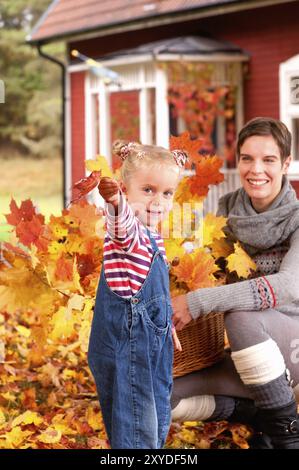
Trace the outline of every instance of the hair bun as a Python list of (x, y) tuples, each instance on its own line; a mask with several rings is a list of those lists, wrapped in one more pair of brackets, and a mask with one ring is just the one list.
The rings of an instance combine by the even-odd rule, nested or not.
[(113, 148), (113, 152), (117, 155), (120, 156), (121, 159), (124, 160), (128, 157), (133, 149), (136, 148), (136, 142), (130, 142), (119, 140), (118, 140), (114, 142), (112, 148)]
[(128, 142), (123, 140), (118, 140), (114, 141), (112, 146), (112, 150), (115, 155), (117, 155), (121, 157), (123, 152), (124, 148), (128, 146)]

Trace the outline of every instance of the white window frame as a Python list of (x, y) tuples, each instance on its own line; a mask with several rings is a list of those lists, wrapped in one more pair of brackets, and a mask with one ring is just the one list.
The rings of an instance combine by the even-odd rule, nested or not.
[[(286, 125), (292, 133), (292, 119), (299, 119), (299, 104), (292, 104), (290, 101), (290, 84), (292, 77), (299, 77), (299, 54), (292, 57), (286, 61), (280, 64), (279, 71), (279, 92), (280, 114), (280, 118)], [(288, 173), (291, 179), (299, 179), (299, 160), (292, 160)], [(291, 153), (294, 154), (294, 141)]]

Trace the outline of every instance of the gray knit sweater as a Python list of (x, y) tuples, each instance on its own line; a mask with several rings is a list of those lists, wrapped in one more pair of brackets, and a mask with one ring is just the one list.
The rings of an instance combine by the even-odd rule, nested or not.
[[(248, 197), (243, 189), (228, 194), (220, 199), (218, 214), (228, 217), (227, 232), (236, 239), (240, 240), (247, 252), (251, 255), (257, 266), (256, 278), (213, 288), (203, 288), (187, 294), (187, 300), (190, 312), (194, 319), (200, 315), (215, 311), (222, 312), (233, 310), (240, 310), (253, 311), (273, 308), (289, 315), (299, 315), (299, 205), (294, 191), (288, 181), (284, 178), (282, 190), (280, 194), (266, 211), (260, 214), (255, 212)], [(248, 231), (252, 232), (249, 237)]]

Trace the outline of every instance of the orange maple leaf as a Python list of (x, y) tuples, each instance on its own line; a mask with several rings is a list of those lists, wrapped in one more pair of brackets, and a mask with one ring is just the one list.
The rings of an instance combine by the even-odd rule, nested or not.
[(202, 196), (206, 196), (209, 190), (209, 185), (214, 184), (220, 184), (224, 179), (224, 175), (218, 170), (223, 166), (223, 161), (219, 157), (215, 156), (211, 156), (207, 157), (201, 157), (196, 163), (196, 175), (189, 177), (189, 185), (190, 191), (193, 195)]
[(40, 218), (35, 215), (30, 221), (21, 221), (16, 227), (16, 234), (22, 244), (28, 247), (33, 243), (38, 249), (42, 251), (46, 251), (49, 243), (49, 241), (44, 237), (45, 233), (45, 225), (42, 223)]
[(30, 199), (21, 202), (20, 208), (17, 206), (16, 201), (12, 198), (10, 203), (10, 207), (11, 213), (5, 215), (8, 224), (16, 226), (21, 222), (27, 221), (31, 221), (35, 217), (39, 219), (42, 225), (44, 222), (44, 217), (42, 214), (38, 214), (35, 207)]
[(182, 258), (177, 266), (173, 267), (173, 271), (180, 281), (185, 282), (190, 290), (194, 290), (198, 288), (209, 287), (213, 287), (215, 279), (213, 273), (218, 269), (214, 262), (214, 258), (208, 253), (206, 253), (204, 249), (200, 248), (191, 254), (187, 254)]
[(78, 201), (83, 197), (86, 195), (97, 186), (100, 180), (101, 176), (101, 171), (92, 171), (90, 175), (87, 177), (81, 179), (77, 182), (74, 184), (73, 189), (79, 191), (78, 195), (74, 198), (71, 200), (71, 204)]
[(196, 162), (199, 157), (199, 152), (202, 147), (203, 149), (203, 145), (204, 141), (200, 138), (191, 140), (189, 131), (185, 131), (177, 137), (173, 136), (170, 137), (170, 150), (180, 149), (186, 151), (191, 161), (192, 162)]
[(55, 275), (56, 278), (64, 281), (68, 281), (73, 279), (73, 261), (71, 260), (66, 259), (63, 255), (57, 260), (56, 264)]

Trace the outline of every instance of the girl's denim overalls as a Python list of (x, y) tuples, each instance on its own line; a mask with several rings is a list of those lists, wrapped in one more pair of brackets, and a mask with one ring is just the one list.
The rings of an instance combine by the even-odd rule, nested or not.
[(172, 373), (173, 351), (171, 324), (172, 309), (169, 293), (169, 281), (168, 268), (153, 237), (148, 232), (153, 250), (153, 258), (148, 275), (139, 291), (129, 299), (124, 299), (111, 290), (106, 281), (103, 267), (98, 288), (89, 344), (88, 361), (95, 380), (104, 421), (111, 448), (133, 449), (142, 448), (154, 449), (163, 447), (168, 433), (171, 417), (170, 400), (172, 384)]

